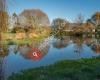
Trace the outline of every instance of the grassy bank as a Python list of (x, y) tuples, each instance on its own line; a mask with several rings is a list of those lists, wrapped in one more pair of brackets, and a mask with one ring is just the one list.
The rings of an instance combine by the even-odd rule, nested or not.
[(18, 44), (16, 45), (25, 44), (31, 44), (35, 42), (39, 42), (43, 41), (46, 37), (41, 37), (41, 36), (37, 38), (28, 39), (16, 40), (17, 39), (13, 40), (8, 40), (4, 41), (4, 44), (10, 45), (11, 44)]
[(9, 76), (8, 80), (100, 80), (100, 56), (99, 58), (89, 59), (72, 60), (67, 60), (56, 63), (55, 64), (44, 67), (37, 68), (24, 71), (22, 71), (22, 72), (18, 74), (13, 74), (10, 78)]
[[(34, 42), (40, 42), (44, 40), (45, 38), (49, 37), (49, 34), (39, 34), (38, 36), (38, 33), (36, 38), (35, 36), (31, 38), (27, 37), (22, 39), (17, 39), (15, 38), (16, 34), (17, 33), (3, 33), (2, 35), (3, 41), (2, 39), (2, 43), (7, 45), (10, 44), (19, 44), (17, 45), (22, 44), (30, 44)], [(11, 36), (11, 40), (10, 38)]]

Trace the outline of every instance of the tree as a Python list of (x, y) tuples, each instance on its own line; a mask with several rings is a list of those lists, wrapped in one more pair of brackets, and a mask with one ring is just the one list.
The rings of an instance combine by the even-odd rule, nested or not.
[(74, 34), (77, 35), (81, 35), (83, 33), (83, 29), (84, 17), (81, 15), (83, 14), (79, 14), (76, 18), (75, 20), (75, 24), (73, 28)]
[[(49, 26), (50, 25), (48, 16), (42, 11), (38, 9), (26, 9), (28, 10), (24, 10), (19, 16), (21, 25), (25, 24), (23, 25), (25, 26), (29, 25), (27, 26), (33, 26), (33, 28), (40, 29), (41, 26)], [(23, 20), (23, 18), (24, 18), (24, 19)], [(23, 22), (23, 23), (22, 24), (22, 22)]]
[(13, 13), (13, 18), (16, 19), (17, 18), (17, 14), (15, 13)]
[(93, 24), (91, 22), (87, 21), (84, 25), (84, 29), (83, 27), (85, 33), (90, 33), (95, 32), (95, 28)]
[(7, 12), (4, 12), (0, 11), (0, 32), (4, 32), (7, 31), (7, 28), (8, 16)]
[(92, 14), (91, 21), (97, 28), (100, 24), (100, 12), (96, 12), (93, 16)]
[(91, 19), (88, 20), (95, 26), (95, 32), (100, 34), (100, 12), (96, 12), (96, 13), (92, 15)]
[(16, 13), (13, 13), (12, 18), (13, 22), (12, 20), (13, 24), (13, 28), (14, 27), (19, 25), (19, 21), (18, 16)]
[(78, 26), (81, 26), (82, 25), (84, 21), (84, 16), (83, 18), (82, 14), (80, 14), (76, 17), (75, 22)]
[(59, 34), (63, 33), (66, 28), (67, 30), (67, 26), (70, 26), (68, 25), (69, 23), (68, 24), (67, 20), (61, 18), (57, 18), (53, 20), (52, 25), (52, 31), (57, 33), (54, 34)]
[(0, 0), (0, 41), (2, 38), (2, 32), (7, 31), (7, 27), (8, 17), (6, 10), (6, 0)]

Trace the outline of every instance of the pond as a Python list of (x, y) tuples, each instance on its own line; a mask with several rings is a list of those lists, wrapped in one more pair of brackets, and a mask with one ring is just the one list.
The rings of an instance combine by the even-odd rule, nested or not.
[[(9, 53), (5, 56), (0, 56), (0, 68), (2, 69), (0, 69), (2, 73), (0, 73), (1, 76), (7, 77), (11, 75), (13, 74), (11, 73), (21, 72), (19, 71), (26, 70), (32, 68), (36, 68), (42, 66), (46, 66), (62, 60), (75, 60), (83, 58), (91, 58), (95, 57), (100, 56), (100, 39), (95, 37), (70, 37), (70, 36), (58, 38), (56, 37), (52, 37), (52, 36), (50, 37), (39, 43), (40, 42), (33, 42), (30, 46), (29, 44), (23, 45), (10, 45), (5, 49), (9, 50), (5, 52)], [(34, 53), (34, 49), (35, 50), (39, 53), (38, 54)], [(3, 51), (1, 50), (0, 50), (1, 53)]]

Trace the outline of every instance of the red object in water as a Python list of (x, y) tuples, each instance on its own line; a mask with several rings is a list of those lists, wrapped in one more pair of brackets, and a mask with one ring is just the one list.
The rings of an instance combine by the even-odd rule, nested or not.
[(35, 48), (32, 48), (32, 49), (28, 55), (30, 59), (37, 60), (37, 61), (41, 59), (41, 58), (45, 56), (45, 54), (43, 53), (41, 53), (41, 51)]

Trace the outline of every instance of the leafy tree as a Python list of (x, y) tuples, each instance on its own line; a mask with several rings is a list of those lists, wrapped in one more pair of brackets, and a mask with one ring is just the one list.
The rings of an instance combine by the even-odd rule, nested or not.
[(13, 13), (13, 18), (17, 18), (17, 14), (15, 13)]

